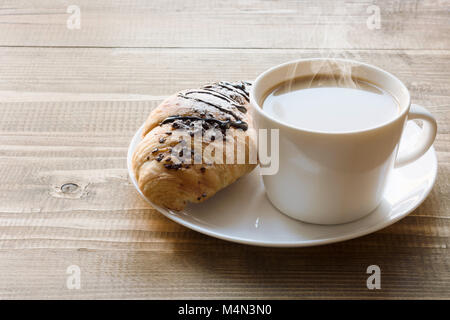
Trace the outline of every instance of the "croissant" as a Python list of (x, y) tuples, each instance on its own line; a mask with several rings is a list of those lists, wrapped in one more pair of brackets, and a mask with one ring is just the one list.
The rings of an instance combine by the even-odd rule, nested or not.
[(135, 150), (132, 159), (132, 165), (140, 190), (154, 204), (174, 210), (182, 210), (189, 202), (194, 203), (204, 202), (220, 190), (231, 184), (240, 177), (252, 171), (256, 166), (256, 139), (249, 101), (249, 89), (251, 84), (243, 81), (235, 82), (224, 81), (205, 85), (200, 88), (181, 91), (169, 97), (151, 112), (143, 127), (142, 140)]

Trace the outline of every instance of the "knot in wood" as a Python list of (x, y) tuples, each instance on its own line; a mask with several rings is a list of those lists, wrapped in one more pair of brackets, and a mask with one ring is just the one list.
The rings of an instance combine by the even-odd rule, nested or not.
[(73, 183), (66, 183), (61, 186), (61, 191), (64, 193), (72, 193), (76, 192), (79, 187), (77, 184)]

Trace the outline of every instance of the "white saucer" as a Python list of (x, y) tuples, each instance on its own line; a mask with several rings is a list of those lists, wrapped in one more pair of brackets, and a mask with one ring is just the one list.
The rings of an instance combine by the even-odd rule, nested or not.
[[(203, 204), (190, 204), (184, 211), (176, 212), (152, 205), (156, 209), (170, 219), (186, 227), (207, 235), (229, 241), (253, 245), (277, 247), (295, 247), (319, 245), (337, 242), (363, 236), (389, 226), (407, 215), (419, 206), (425, 199), (431, 190), (436, 178), (437, 170), (437, 159), (433, 146), (426, 154), (413, 163), (393, 171), (389, 179), (384, 198), (380, 206), (366, 217), (351, 223), (329, 226), (309, 224), (298, 221), (286, 216), (273, 207), (266, 197), (261, 177), (258, 168), (232, 185), (222, 190)], [(408, 121), (400, 147), (400, 152), (415, 142), (420, 129), (414, 122)], [(150, 203), (137, 187), (137, 182), (131, 170), (131, 156), (140, 139), (142, 126), (136, 133), (130, 144), (128, 152), (128, 170), (132, 181), (141, 196)]]

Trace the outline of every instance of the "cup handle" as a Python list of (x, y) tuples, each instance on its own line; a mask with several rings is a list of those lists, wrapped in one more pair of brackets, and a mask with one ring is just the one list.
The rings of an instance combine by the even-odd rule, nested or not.
[(412, 104), (409, 111), (408, 116), (408, 121), (416, 119), (423, 121), (422, 132), (418, 142), (412, 149), (402, 154), (397, 155), (397, 158), (395, 162), (395, 167), (400, 167), (410, 163), (416, 160), (424, 154), (432, 145), (435, 139), (437, 131), (437, 125), (436, 120), (432, 114), (428, 110), (423, 107), (418, 105)]

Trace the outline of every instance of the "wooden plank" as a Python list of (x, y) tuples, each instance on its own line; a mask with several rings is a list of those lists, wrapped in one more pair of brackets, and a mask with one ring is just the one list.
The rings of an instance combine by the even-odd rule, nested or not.
[[(103, 0), (99, 1), (81, 0), (75, 1), (81, 11), (81, 29), (67, 29), (67, 21), (71, 15), (66, 8), (74, 3), (64, 0), (37, 0), (33, 1), (4, 0), (0, 5), (0, 46), (48, 46), (145, 47), (283, 48), (410, 49), (450, 49), (449, 31), (450, 3), (446, 1), (427, 1), (407, 0), (380, 1), (366, 0), (357, 2), (328, 0), (319, 2), (312, 0), (303, 1), (247, 0), (232, 1), (214, 0), (203, 1), (193, 0), (177, 1), (157, 0), (153, 1), (135, 0), (124, 2), (120, 0)], [(380, 29), (369, 29), (367, 22), (374, 13), (371, 8), (374, 4), (380, 11)]]
[[(395, 299), (408, 298), (449, 298), (448, 251), (443, 249), (399, 247), (396, 243), (405, 242), (405, 238), (419, 242), (427, 242), (427, 237), (388, 236), (379, 234), (365, 237), (360, 241), (314, 248), (292, 249), (267, 249), (230, 244), (201, 237), (190, 237), (187, 242), (155, 241), (144, 250), (138, 250), (125, 245), (122, 250), (98, 249), (45, 249), (0, 250), (0, 298), (7, 298), (111, 298), (157, 298), (233, 298), (237, 299), (256, 298), (276, 299), (349, 298)], [(366, 269), (369, 264), (379, 264), (382, 270), (382, 290), (366, 290)], [(66, 268), (72, 264), (79, 265), (81, 272), (81, 290), (67, 290), (66, 285)], [(64, 245), (71, 247), (68, 240)], [(375, 246), (378, 242), (384, 246)]]
[[(294, 59), (314, 57), (332, 57), (353, 59), (374, 64), (398, 76), (409, 87), (416, 102), (429, 105), (448, 106), (450, 81), (448, 74), (450, 67), (450, 52), (437, 50), (312, 50), (294, 50), (274, 49), (270, 50), (252, 49), (136, 49), (62, 48), (0, 48), (0, 56), (2, 60), (0, 67), (0, 101), (73, 100), (156, 100), (179, 90), (218, 80), (253, 79), (260, 73), (272, 66)], [(126, 94), (134, 94), (127, 99)]]
[[(450, 174), (449, 117), (446, 107), (435, 108), (433, 112), (443, 122), (436, 145), (440, 162), (440, 173), (435, 187), (424, 204), (408, 217), (388, 228), (362, 238), (328, 246), (292, 249), (259, 248), (229, 243), (196, 233), (166, 219), (141, 200), (127, 178), (126, 149), (131, 136), (157, 102), (133, 101), (79, 102), (33, 102), (0, 104), (0, 268), (0, 298), (292, 298), (450, 298), (450, 257), (448, 253), (450, 232), (450, 218), (448, 178)], [(365, 287), (366, 269), (371, 263), (381, 266), (383, 274), (382, 291), (370, 291)], [(74, 264), (80, 266), (82, 274), (82, 290), (66, 289), (66, 267)], [(79, 187), (72, 193), (61, 192), (61, 185), (72, 182)]]

